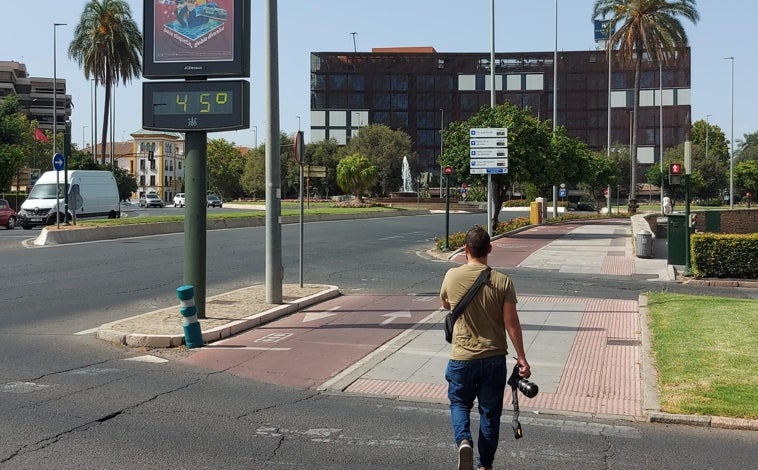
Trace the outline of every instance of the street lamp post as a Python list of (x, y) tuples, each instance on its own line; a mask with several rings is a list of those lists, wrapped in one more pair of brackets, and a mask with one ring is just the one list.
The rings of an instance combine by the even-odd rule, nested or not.
[(254, 133), (254, 148), (257, 148), (258, 146), (257, 127), (258, 126), (253, 125), (251, 127)]
[(733, 168), (734, 160), (734, 57), (730, 56), (723, 59), (731, 61), (731, 122), (730, 152), (729, 165), (730, 172), (729, 185), (729, 203), (730, 209), (733, 209), (734, 193), (734, 172)]
[[(57, 62), (56, 57), (57, 47), (56, 43), (57, 39), (57, 27), (67, 25), (64, 23), (53, 23), (54, 28), (53, 55), (53, 153), (57, 153)], [(68, 211), (67, 196), (68, 185), (67, 178), (67, 158), (64, 157), (64, 185), (64, 207), (65, 213), (64, 218), (67, 223), (68, 219), (67, 212)], [(59, 228), (60, 222), (59, 212), (60, 213), (59, 207), (56, 209), (57, 225)]]
[(712, 114), (707, 114), (706, 117), (706, 140), (705, 157), (707, 161), (709, 154), (709, 134), (710, 128), (709, 123), (709, 119)]
[(82, 127), (82, 145), (81, 150), (84, 151), (85, 145), (85, 130), (90, 126), (84, 125)]

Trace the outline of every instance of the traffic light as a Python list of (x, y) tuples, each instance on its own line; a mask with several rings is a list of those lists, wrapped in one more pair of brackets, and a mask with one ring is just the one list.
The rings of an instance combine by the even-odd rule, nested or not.
[(680, 185), (681, 183), (682, 166), (681, 163), (673, 163), (669, 165), (669, 185)]

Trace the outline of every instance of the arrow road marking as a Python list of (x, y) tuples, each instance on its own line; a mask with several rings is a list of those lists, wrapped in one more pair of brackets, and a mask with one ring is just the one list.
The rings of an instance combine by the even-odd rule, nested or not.
[(328, 312), (306, 312), (302, 322), (303, 323), (319, 320), (325, 318), (331, 317), (336, 315), (336, 313), (332, 313), (330, 312), (338, 309), (342, 307), (339, 306), (330, 308)]
[(381, 322), (380, 325), (385, 325), (390, 323), (398, 318), (411, 318), (411, 313), (407, 310), (397, 311), (381, 315), (388, 318)]

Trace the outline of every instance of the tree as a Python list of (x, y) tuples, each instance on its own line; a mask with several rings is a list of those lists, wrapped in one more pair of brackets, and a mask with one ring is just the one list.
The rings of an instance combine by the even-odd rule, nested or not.
[(742, 188), (750, 192), (753, 198), (758, 190), (758, 163), (754, 160), (744, 160), (736, 164), (734, 168), (734, 174), (736, 183), (739, 188)]
[(105, 159), (112, 86), (121, 81), (125, 85), (134, 78), (139, 78), (141, 74), (141, 61), (143, 50), (143, 39), (138, 27), (131, 15), (131, 10), (126, 0), (91, 0), (85, 6), (79, 22), (75, 29), (74, 38), (68, 49), (69, 58), (76, 61), (82, 69), (87, 80), (94, 76), (96, 86), (101, 82), (105, 88), (105, 93), (101, 145), (101, 164), (105, 165)]
[[(617, 50), (617, 58), (622, 62), (633, 64), (635, 72), (633, 102), (633, 135), (630, 154), (637, 155), (637, 139), (639, 118), (640, 82), (642, 60), (647, 55), (654, 65), (667, 63), (676, 59), (678, 50), (687, 46), (688, 42), (687, 35), (678, 17), (683, 17), (695, 23), (699, 20), (699, 15), (695, 7), (695, 0), (595, 0), (592, 19), (607, 20), (609, 39), (606, 44), (610, 51)], [(629, 212), (636, 212), (636, 177), (637, 163), (634, 157), (631, 166), (631, 176), (629, 202)]]
[(207, 152), (208, 183), (211, 191), (223, 197), (235, 199), (243, 196), (244, 192), (241, 180), (241, 176), (244, 172), (245, 162), (238, 147), (224, 139), (212, 139), (208, 141)]
[(403, 157), (407, 157), (412, 174), (418, 174), (417, 156), (412, 150), (412, 143), (409, 135), (400, 130), (393, 130), (383, 124), (372, 124), (360, 129), (357, 135), (350, 140), (343, 151), (345, 155), (359, 154), (364, 156), (379, 169), (378, 178), (371, 189), (373, 193), (384, 195), (398, 191), (402, 188), (402, 165)]
[(260, 147), (248, 150), (244, 157), (245, 162), (243, 171), (240, 182), (246, 194), (251, 195), (255, 198), (265, 198), (266, 187), (265, 180), (265, 146), (258, 146)]
[[(453, 177), (459, 184), (465, 182), (471, 187), (486, 186), (487, 175), (470, 175), (469, 140), (470, 128), (491, 128), (508, 127), (508, 173), (492, 175), (494, 191), (491, 196), (494, 208), (499, 209), (515, 182), (531, 183), (544, 188), (547, 179), (549, 156), (552, 151), (552, 133), (549, 123), (540, 121), (531, 115), (528, 108), (523, 109), (509, 103), (505, 103), (495, 107), (483, 106), (478, 113), (466, 120), (451, 122), (443, 132), (444, 151), (440, 159), (440, 165), (453, 167)], [(490, 226), (495, 228), (499, 219), (499, 210), (494, 210)]]
[(587, 162), (587, 169), (581, 180), (584, 188), (591, 196), (597, 207), (601, 207), (598, 201), (602, 200), (603, 191), (610, 186), (612, 191), (618, 183), (621, 171), (620, 167), (614, 159), (608, 157), (605, 153), (595, 152), (590, 152)]
[(34, 125), (27, 120), (26, 116), (21, 113), (17, 95), (9, 95), (0, 101), (0, 190), (4, 190), (10, 186), (11, 181), (25, 162), (27, 153), (32, 144)]
[(307, 163), (313, 165), (326, 166), (326, 178), (310, 178), (309, 186), (322, 197), (327, 197), (330, 195), (338, 194), (339, 188), (336, 178), (336, 168), (339, 162), (342, 150), (337, 141), (333, 139), (307, 144), (305, 153)]
[(750, 134), (745, 134), (743, 139), (737, 142), (738, 145), (735, 151), (735, 162), (740, 162), (750, 160), (758, 163), (758, 131)]
[(692, 124), (690, 136), (693, 145), (703, 146), (704, 153), (707, 145), (708, 157), (712, 156), (728, 164), (729, 156), (729, 152), (728, 143), (724, 133), (719, 126), (709, 123), (704, 120), (698, 120)]
[(337, 180), (338, 184), (344, 191), (353, 195), (357, 198), (358, 202), (363, 202), (363, 196), (367, 190), (375, 181), (379, 174), (376, 166), (372, 165), (368, 158), (367, 158), (356, 153), (342, 159), (337, 166)]

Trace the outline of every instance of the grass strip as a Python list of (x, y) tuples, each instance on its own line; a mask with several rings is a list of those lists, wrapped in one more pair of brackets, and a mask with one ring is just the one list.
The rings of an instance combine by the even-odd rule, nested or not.
[(662, 410), (670, 413), (721, 416), (750, 419), (758, 419), (758, 301), (753, 300), (661, 293), (650, 293), (649, 301), (653, 351), (659, 374), (659, 391)]

